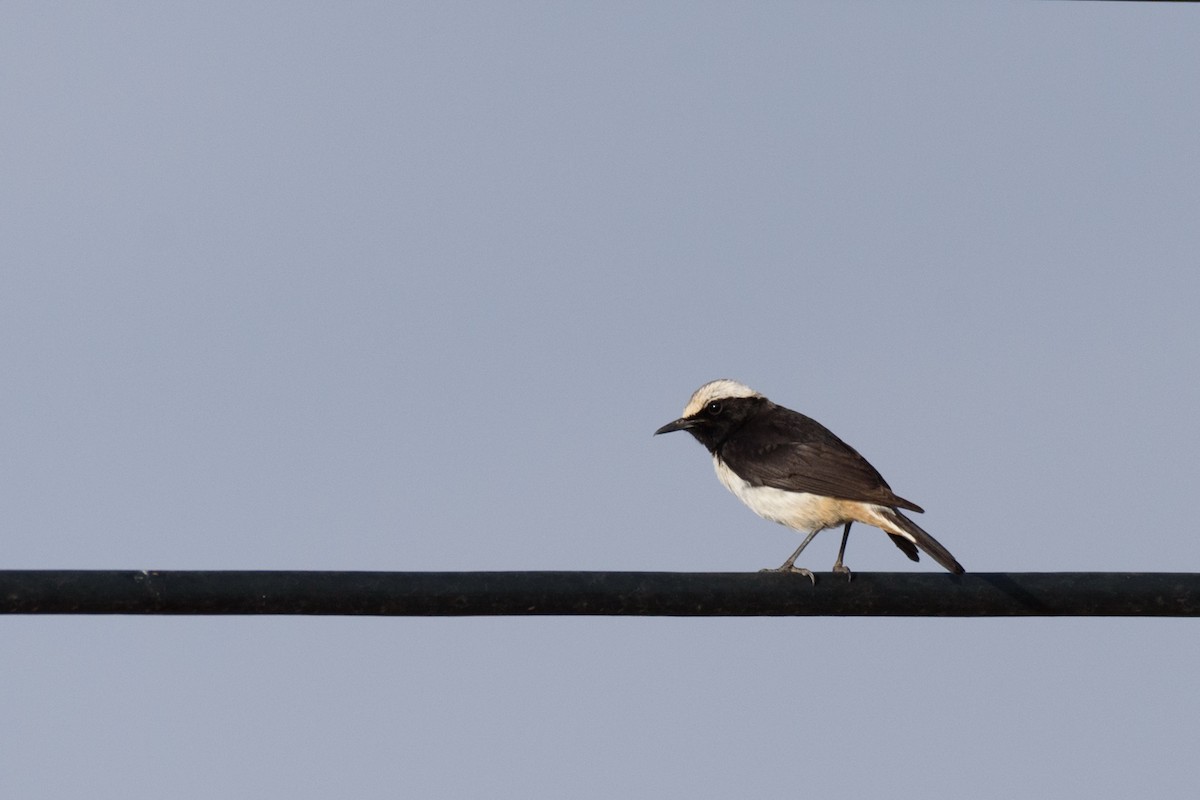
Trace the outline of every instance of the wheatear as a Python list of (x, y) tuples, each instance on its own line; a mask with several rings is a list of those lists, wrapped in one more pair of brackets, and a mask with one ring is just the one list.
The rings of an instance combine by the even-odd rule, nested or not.
[(851, 523), (860, 522), (882, 529), (911, 560), (918, 561), (918, 547), (953, 574), (965, 571), (945, 547), (900, 511), (924, 512), (919, 506), (896, 495), (879, 473), (857, 452), (821, 424), (800, 413), (778, 405), (739, 382), (723, 379), (704, 384), (692, 395), (680, 418), (661, 427), (654, 435), (685, 429), (711, 452), (718, 478), (730, 491), (759, 516), (808, 534), (798, 548), (778, 569), (764, 571), (795, 572), (816, 580), (810, 570), (795, 566), (795, 560), (819, 531), (844, 524), (841, 546), (832, 572), (850, 576), (850, 570), (842, 563)]

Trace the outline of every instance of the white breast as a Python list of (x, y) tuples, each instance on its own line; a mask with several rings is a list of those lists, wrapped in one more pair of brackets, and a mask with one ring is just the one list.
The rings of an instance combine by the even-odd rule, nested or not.
[(880, 526), (874, 505), (842, 500), (804, 492), (793, 492), (765, 486), (753, 486), (739, 476), (715, 455), (714, 466), (719, 480), (748, 507), (763, 518), (805, 532), (835, 527), (852, 520)]

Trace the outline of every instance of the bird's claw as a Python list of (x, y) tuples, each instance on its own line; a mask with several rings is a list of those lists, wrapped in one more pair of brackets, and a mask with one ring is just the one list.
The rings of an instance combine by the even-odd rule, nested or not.
[(776, 568), (762, 568), (759, 573), (778, 573), (797, 574), (809, 578), (813, 585), (817, 582), (814, 573), (808, 569), (799, 567), (790, 564), (786, 564)]
[(850, 569), (839, 562), (833, 565), (832, 572), (839, 575), (845, 575), (848, 583), (852, 580), (852, 573)]

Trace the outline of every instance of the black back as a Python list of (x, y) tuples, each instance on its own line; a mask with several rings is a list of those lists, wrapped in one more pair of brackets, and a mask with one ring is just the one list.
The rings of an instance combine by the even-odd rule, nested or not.
[(689, 431), (737, 475), (753, 486), (766, 486), (789, 491), (803, 492), (900, 508), (921, 512), (920, 507), (896, 495), (875, 468), (855, 450), (818, 422), (800, 413), (773, 403), (762, 396), (745, 398), (726, 398), (709, 404), (696, 414), (696, 425)]

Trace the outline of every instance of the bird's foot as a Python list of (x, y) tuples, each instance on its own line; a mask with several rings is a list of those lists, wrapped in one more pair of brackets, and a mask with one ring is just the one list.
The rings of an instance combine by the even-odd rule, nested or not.
[(852, 574), (851, 570), (839, 561), (833, 565), (832, 570), (833, 573), (839, 575), (845, 575), (848, 583), (852, 580)]
[(811, 582), (815, 585), (816, 579), (813, 572), (805, 568), (797, 567), (793, 564), (786, 564), (776, 568), (765, 568), (760, 570), (761, 573), (774, 573), (797, 574), (809, 578)]

